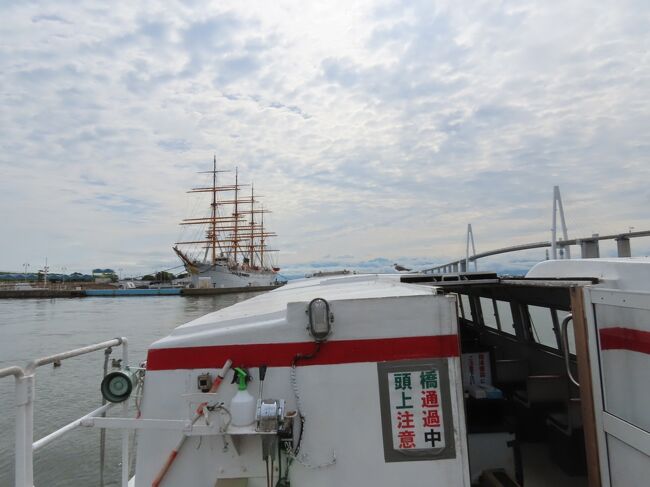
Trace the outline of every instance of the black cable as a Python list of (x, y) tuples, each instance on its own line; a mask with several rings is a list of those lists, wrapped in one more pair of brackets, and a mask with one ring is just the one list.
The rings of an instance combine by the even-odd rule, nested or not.
[(285, 442), (285, 450), (286, 456), (285, 454), (286, 464), (286, 470), (284, 474), (284, 478), (280, 478), (276, 487), (290, 487), (289, 478), (289, 473), (290, 467), (292, 460), (289, 453), (289, 447)]
[(305, 423), (306, 422), (305, 418), (301, 413), (300, 418), (300, 430), (297, 442), (296, 443), (296, 447), (294, 450), (294, 454), (296, 457), (299, 453), (301, 445)]
[(321, 342), (317, 342), (316, 341), (314, 350), (309, 354), (303, 354), (299, 353), (295, 355), (292, 361), (291, 366), (294, 369), (297, 365), (298, 361), (303, 360), (308, 360), (312, 359), (317, 355), (320, 350), (321, 346)]
[[(304, 360), (310, 360), (314, 358), (320, 351), (322, 342), (316, 342), (314, 348), (312, 352), (308, 354), (303, 354), (299, 353), (295, 355), (290, 366), (295, 369), (299, 361)], [(297, 456), (300, 450), (303, 434), (304, 429), (306, 420), (303, 414), (299, 410), (299, 417), (301, 422), (299, 435), (296, 444), (294, 451), (294, 455)]]
[(290, 468), (291, 459), (288, 454), (287, 456), (286, 454), (286, 467), (285, 478), (287, 481), (288, 484), (289, 466)]

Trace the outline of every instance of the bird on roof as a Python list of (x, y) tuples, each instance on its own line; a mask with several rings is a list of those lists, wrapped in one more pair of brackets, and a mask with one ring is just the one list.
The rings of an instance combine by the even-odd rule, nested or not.
[(399, 272), (408, 272), (412, 270), (409, 268), (404, 267), (396, 263), (393, 264), (395, 270)]

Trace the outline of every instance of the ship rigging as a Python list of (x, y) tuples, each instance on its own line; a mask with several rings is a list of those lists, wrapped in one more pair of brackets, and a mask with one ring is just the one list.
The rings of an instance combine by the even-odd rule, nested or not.
[[(218, 170), (214, 156), (212, 170), (200, 172), (211, 175), (211, 185), (192, 189), (187, 193), (208, 193), (210, 197), (210, 215), (201, 217), (181, 220), (181, 226), (202, 226), (204, 236), (197, 240), (177, 241), (173, 249), (183, 263), (191, 278), (191, 286), (196, 287), (224, 287), (269, 286), (277, 283), (278, 267), (273, 265), (273, 254), (278, 251), (268, 247), (266, 240), (277, 235), (264, 229), (264, 214), (271, 212), (262, 206), (252, 184), (240, 184), (239, 173), (236, 167), (234, 184), (222, 184), (219, 175), (230, 171)], [(195, 250), (181, 250), (180, 246), (192, 246)], [(250, 185), (250, 194), (244, 194), (243, 188)], [(203, 250), (202, 255), (196, 252), (197, 248)]]

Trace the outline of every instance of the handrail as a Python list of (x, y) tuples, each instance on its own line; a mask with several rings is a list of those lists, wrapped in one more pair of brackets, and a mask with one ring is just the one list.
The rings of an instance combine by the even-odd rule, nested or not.
[(108, 403), (73, 421), (33, 443), (33, 450), (36, 451), (44, 446), (45, 446), (61, 436), (77, 427), (82, 425), (83, 422), (89, 419), (100, 415), (116, 405), (114, 403)]
[(128, 364), (127, 346), (128, 342), (126, 338), (123, 337), (119, 337), (114, 339), (83, 347), (75, 349), (65, 352), (36, 359), (27, 364), (25, 371), (26, 375), (30, 375), (37, 367), (64, 360), (96, 351), (105, 349), (110, 347), (124, 345), (123, 352), (123, 362)]
[[(16, 411), (15, 418), (15, 487), (33, 487), (33, 452), (80, 425), (83, 420), (104, 412), (110, 408), (112, 404), (103, 406), (60, 428), (35, 442), (33, 441), (34, 431), (34, 377), (37, 368), (41, 366), (116, 346), (122, 346), (122, 364), (128, 364), (128, 341), (124, 336), (61, 353), (35, 359), (29, 362), (24, 369), (18, 366), (12, 366), (0, 369), (0, 379), (9, 376), (14, 376), (15, 382)], [(128, 431), (124, 431), (122, 437), (122, 487), (128, 487)], [(126, 413), (128, 405), (128, 400), (123, 402), (124, 413)]]
[(565, 366), (567, 374), (570, 380), (575, 386), (580, 387), (579, 383), (574, 377), (570, 368), (570, 352), (569, 348), (568, 339), (567, 329), (569, 321), (573, 320), (572, 314), (568, 314), (563, 320), (561, 324), (561, 336), (563, 352), (565, 362)]
[(16, 379), (18, 379), (22, 378), (25, 374), (24, 375), (24, 371), (21, 367), (15, 366), (11, 366), (6, 368), (0, 369), (0, 378), (2, 378), (13, 375)]

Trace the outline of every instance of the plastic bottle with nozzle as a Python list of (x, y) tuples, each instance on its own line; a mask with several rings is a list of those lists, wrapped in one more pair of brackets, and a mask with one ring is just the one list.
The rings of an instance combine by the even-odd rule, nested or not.
[(248, 392), (246, 383), (248, 376), (247, 372), (239, 368), (235, 368), (235, 372), (238, 377), (238, 391), (232, 399), (230, 409), (232, 420), (231, 424), (234, 426), (247, 426), (253, 424), (255, 420), (256, 399)]

